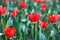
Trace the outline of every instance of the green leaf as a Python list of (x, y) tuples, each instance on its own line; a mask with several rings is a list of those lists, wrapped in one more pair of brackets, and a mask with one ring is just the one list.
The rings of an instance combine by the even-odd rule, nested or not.
[(50, 23), (46, 29), (44, 31), (44, 35), (48, 38), (50, 35), (52, 28), (53, 30), (53, 25)]
[(13, 20), (10, 18), (9, 18), (6, 24), (6, 28), (13, 25)]
[(40, 38), (39, 36), (40, 39), (38, 40), (46, 40), (46, 38), (44, 34), (40, 32), (39, 33)]

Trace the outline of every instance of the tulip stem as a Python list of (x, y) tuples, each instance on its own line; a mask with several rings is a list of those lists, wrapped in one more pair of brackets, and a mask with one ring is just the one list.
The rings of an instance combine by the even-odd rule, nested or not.
[(44, 30), (42, 30), (42, 31), (44, 35)]
[(38, 36), (37, 31), (38, 33), (37, 28), (36, 26), (38, 25), (34, 24), (34, 40), (38, 40), (40, 38), (37, 39), (36, 37)]
[(35, 32), (36, 34), (35, 30), (36, 32), (35, 23), (34, 25), (34, 40), (35, 40)]
[(57, 33), (56, 40), (59, 40), (59, 32), (57, 27), (55, 23), (54, 26), (54, 27)]
[(3, 16), (1, 16), (1, 22), (3, 30), (4, 30), (4, 25), (5, 27), (4, 23)]

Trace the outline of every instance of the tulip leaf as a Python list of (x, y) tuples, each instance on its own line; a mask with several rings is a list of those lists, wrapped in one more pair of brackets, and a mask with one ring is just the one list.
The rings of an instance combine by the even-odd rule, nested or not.
[(39, 33), (40, 39), (38, 40), (46, 40), (46, 38), (44, 34), (40, 32)]

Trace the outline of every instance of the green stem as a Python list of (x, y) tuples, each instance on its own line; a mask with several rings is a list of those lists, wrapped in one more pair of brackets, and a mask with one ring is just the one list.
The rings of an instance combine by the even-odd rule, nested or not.
[(39, 30), (36, 23), (35, 25), (34, 23), (34, 38), (35, 40), (39, 40)]
[(57, 28), (56, 24), (54, 24), (54, 27), (57, 33), (56, 38), (56, 40), (59, 40), (59, 35), (58, 26)]
[(44, 30), (42, 30), (42, 31), (44, 35)]
[(35, 40), (35, 24), (33, 24), (32, 27), (31, 32), (32, 36), (32, 40)]
[(1, 20), (3, 31), (5, 28), (5, 24), (3, 18)]
[(36, 33), (35, 35), (36, 31), (36, 27), (34, 23), (34, 40), (35, 40), (35, 39)]
[(23, 16), (25, 16), (25, 9), (22, 10)]
[(52, 40), (52, 35), (51, 37), (50, 35), (48, 40)]

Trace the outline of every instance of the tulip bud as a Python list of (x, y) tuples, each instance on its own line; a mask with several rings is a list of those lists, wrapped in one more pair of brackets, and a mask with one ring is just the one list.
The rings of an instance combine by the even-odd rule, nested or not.
[(44, 29), (43, 30), (47, 28), (48, 24), (48, 22), (41, 22), (40, 24), (40, 28)]
[(25, 9), (26, 7), (26, 2), (21, 2), (19, 5), (19, 6), (21, 9)]

